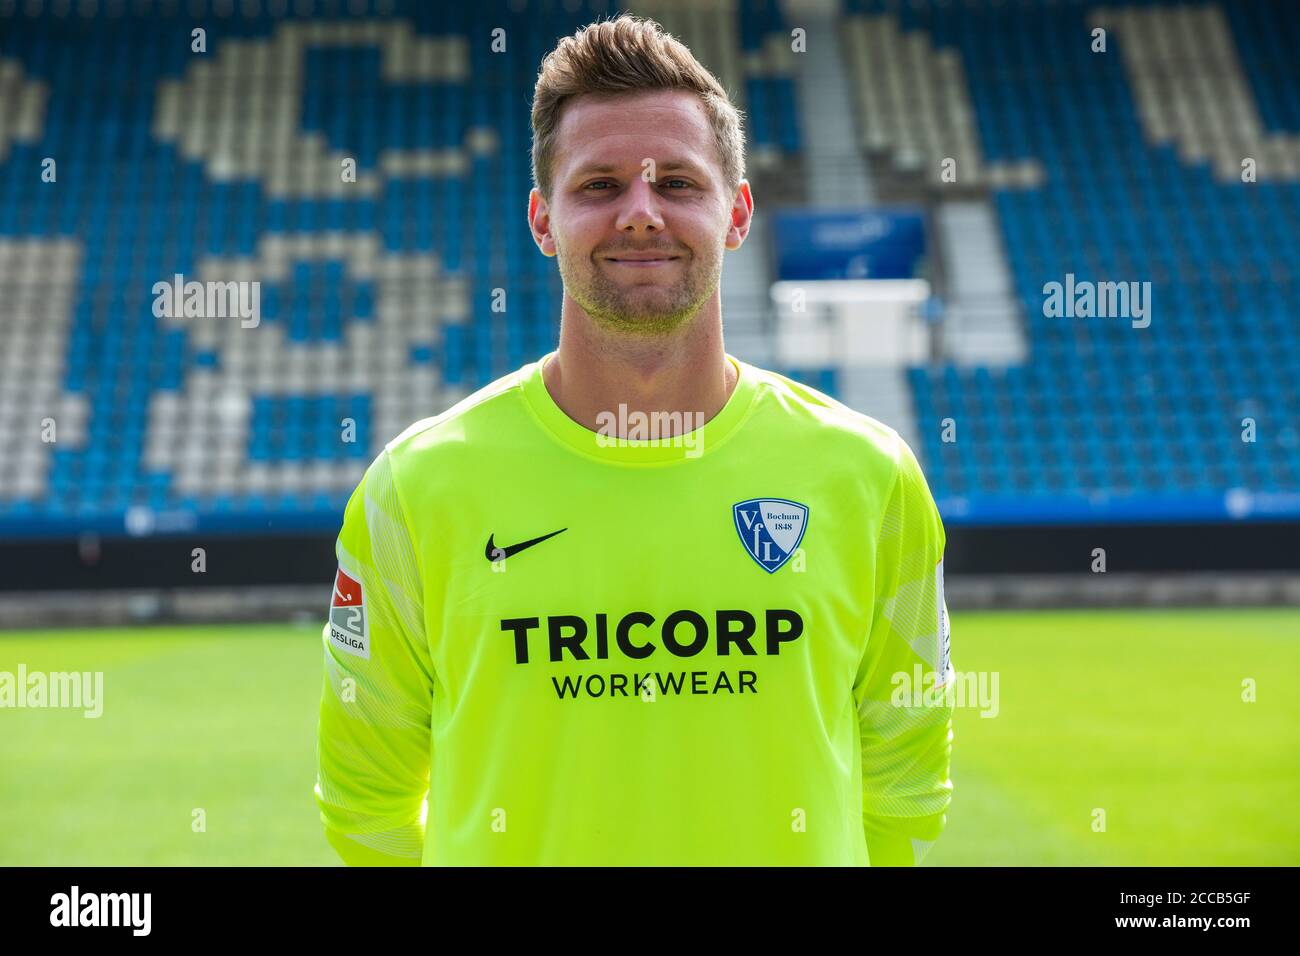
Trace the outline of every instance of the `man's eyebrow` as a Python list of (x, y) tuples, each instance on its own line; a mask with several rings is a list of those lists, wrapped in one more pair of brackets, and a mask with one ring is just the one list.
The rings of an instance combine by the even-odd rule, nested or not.
[[(620, 170), (616, 165), (605, 163), (592, 163), (578, 168), (573, 174), (573, 178), (591, 174), (607, 174), (616, 173)], [(670, 171), (683, 170), (702, 175), (701, 170), (692, 162), (682, 159), (672, 159), (657, 164), (657, 171)], [(640, 169), (639, 162), (636, 168)]]

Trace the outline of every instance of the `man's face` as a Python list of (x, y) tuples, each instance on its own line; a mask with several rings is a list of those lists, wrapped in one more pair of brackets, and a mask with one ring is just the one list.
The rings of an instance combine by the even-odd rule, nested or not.
[(738, 248), (748, 230), (752, 199), (746, 182), (733, 197), (726, 190), (711, 128), (699, 98), (689, 91), (658, 91), (609, 97), (584, 94), (565, 105), (558, 132), (551, 201), (548, 205), (535, 188), (530, 196), (530, 223), (542, 253), (557, 256), (565, 291), (598, 325), (615, 334), (661, 335), (674, 331), (690, 320), (718, 289), (724, 248)]

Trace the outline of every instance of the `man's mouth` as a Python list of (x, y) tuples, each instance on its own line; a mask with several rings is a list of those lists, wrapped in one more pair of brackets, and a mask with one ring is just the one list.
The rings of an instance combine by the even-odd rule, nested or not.
[(651, 257), (641, 256), (629, 256), (627, 257), (608, 257), (608, 261), (624, 266), (644, 268), (660, 267), (677, 260), (679, 256), (655, 256)]

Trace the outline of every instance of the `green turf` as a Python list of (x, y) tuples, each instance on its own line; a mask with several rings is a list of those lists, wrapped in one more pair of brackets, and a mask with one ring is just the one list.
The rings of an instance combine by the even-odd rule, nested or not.
[[(928, 857), (931, 865), (1007, 864), (1292, 865), (1300, 862), (1300, 714), (1293, 678), (1300, 667), (1300, 611), (1193, 610), (954, 615), (952, 660), (959, 671), (998, 673), (999, 713), (986, 719), (977, 700), (957, 709), (954, 732), (954, 800), (946, 831)], [(321, 835), (312, 799), (314, 734), (321, 677), (319, 626), (265, 626), (0, 633), (0, 671), (104, 671), (104, 714), (96, 720), (68, 710), (0, 709), (0, 865), (331, 864), (336, 859)], [(1256, 682), (1257, 702), (1241, 701), (1245, 677)], [(205, 810), (206, 831), (193, 832), (192, 811)], [(1105, 832), (1093, 830), (1094, 809), (1105, 810)]]

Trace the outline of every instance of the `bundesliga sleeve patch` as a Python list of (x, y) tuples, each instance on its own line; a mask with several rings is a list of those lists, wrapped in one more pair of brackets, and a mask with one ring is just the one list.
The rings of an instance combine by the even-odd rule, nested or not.
[(340, 567), (337, 573), (330, 609), (330, 642), (340, 650), (369, 660), (368, 626), (361, 584), (357, 579), (349, 575)]

